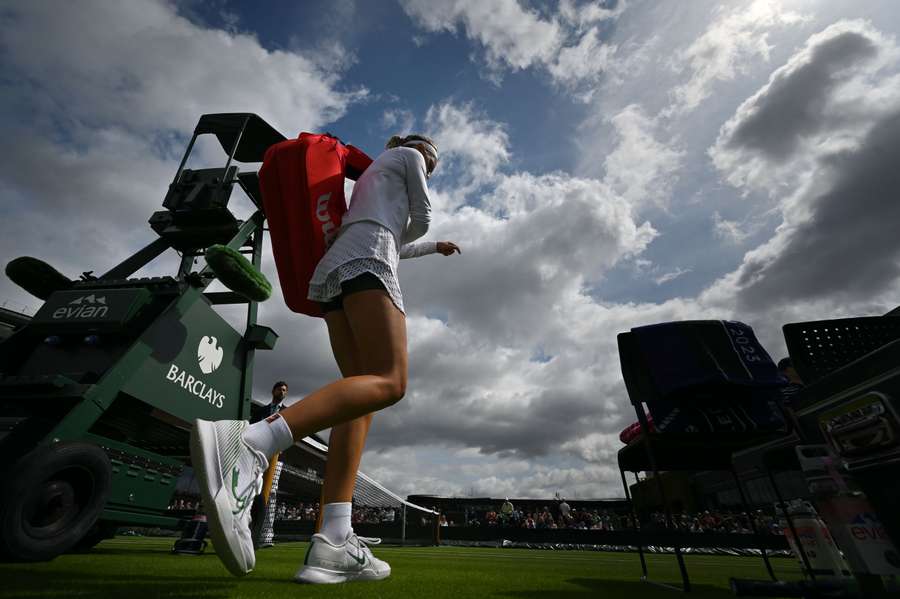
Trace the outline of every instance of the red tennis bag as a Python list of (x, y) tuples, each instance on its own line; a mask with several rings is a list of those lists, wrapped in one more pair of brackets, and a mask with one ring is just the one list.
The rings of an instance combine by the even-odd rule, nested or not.
[(307, 299), (309, 281), (316, 267), (340, 228), (342, 217), (347, 208), (344, 190), (344, 176), (356, 180), (372, 161), (364, 152), (327, 134), (303, 133), (297, 138), (272, 145), (266, 152), (259, 176), (264, 211), (268, 222), (275, 262), (285, 303), (294, 312), (320, 317), (322, 313), (317, 303)]

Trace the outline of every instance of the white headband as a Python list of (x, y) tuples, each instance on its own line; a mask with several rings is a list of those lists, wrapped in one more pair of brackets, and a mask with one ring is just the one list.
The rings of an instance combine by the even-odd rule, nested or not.
[(425, 146), (427, 152), (431, 155), (432, 159), (436, 162), (438, 161), (438, 153), (436, 147), (431, 143), (424, 140), (413, 140), (403, 144), (404, 147), (414, 147), (421, 144)]

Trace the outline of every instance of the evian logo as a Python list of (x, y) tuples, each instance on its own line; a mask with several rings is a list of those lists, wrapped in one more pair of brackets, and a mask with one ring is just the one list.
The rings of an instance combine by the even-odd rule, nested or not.
[(199, 365), (201, 370), (204, 374), (210, 374), (216, 370), (220, 365), (223, 357), (223, 349), (217, 345), (217, 338), (209, 336), (203, 336), (198, 346), (197, 352)]
[(83, 296), (69, 302), (69, 305), (93, 304), (97, 304), (106, 305), (106, 300), (105, 296), (97, 297), (93, 294), (87, 296)]
[(67, 306), (61, 307), (55, 310), (52, 315), (52, 319), (89, 318), (96, 318), (105, 316), (108, 311), (105, 296), (98, 296), (93, 294), (79, 297), (69, 302)]
[(330, 246), (335, 234), (335, 225), (328, 210), (328, 204), (331, 194), (330, 192), (320, 196), (317, 201), (316, 210), (316, 215), (318, 219), (322, 223), (322, 231), (326, 247)]

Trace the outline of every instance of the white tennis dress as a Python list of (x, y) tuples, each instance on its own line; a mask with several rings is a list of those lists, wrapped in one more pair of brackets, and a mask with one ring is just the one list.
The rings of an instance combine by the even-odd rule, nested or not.
[(320, 261), (310, 281), (308, 299), (319, 302), (328, 302), (341, 294), (341, 283), (370, 272), (382, 282), (396, 307), (405, 313), (401, 291), (397, 274), (399, 259), (416, 257), (436, 252), (436, 242), (412, 243), (428, 231), (431, 210), (425, 174), (425, 161), (421, 153), (412, 148), (400, 147), (385, 151), (366, 170), (355, 185), (348, 210), (345, 214), (337, 238)]

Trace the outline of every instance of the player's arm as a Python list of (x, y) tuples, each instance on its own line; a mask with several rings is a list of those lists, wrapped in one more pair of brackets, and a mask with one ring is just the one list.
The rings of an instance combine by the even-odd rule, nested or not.
[(439, 241), (437, 242), (431, 242), (409, 243), (402, 246), (399, 253), (401, 259), (414, 258), (435, 253), (440, 253), (446, 257), (454, 253), (461, 253), (461, 250), (455, 243), (446, 241)]
[(406, 160), (406, 171), (407, 191), (409, 202), (409, 221), (402, 235), (401, 244), (406, 245), (418, 239), (427, 233), (431, 218), (431, 207), (427, 184), (425, 159), (420, 152), (415, 151), (403, 153)]

